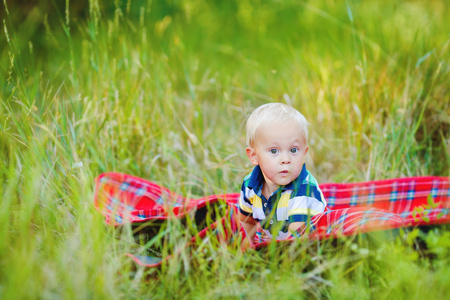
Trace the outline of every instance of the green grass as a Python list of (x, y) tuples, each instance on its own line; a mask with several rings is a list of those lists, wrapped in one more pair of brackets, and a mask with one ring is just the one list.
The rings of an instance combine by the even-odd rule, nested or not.
[[(445, 1), (185, 1), (89, 1), (89, 6), (72, 1), (42, 1), (31, 4), (2, 3), (0, 46), (0, 196), (0, 299), (145, 298), (277, 298), (402, 299), (442, 298), (450, 292), (450, 232), (446, 225), (425, 234), (416, 230), (389, 237), (381, 234), (320, 243), (304, 241), (288, 246), (241, 253), (236, 245), (224, 248), (216, 244), (203, 245), (204, 249), (184, 250), (160, 269), (138, 269), (130, 276), (133, 265), (123, 253), (145, 251), (151, 245), (136, 245), (129, 228), (119, 232), (105, 225), (99, 213), (93, 207), (93, 178), (105, 171), (125, 172), (163, 184), (179, 194), (193, 197), (238, 191), (243, 178), (252, 168), (245, 154), (245, 118), (251, 110), (264, 103), (274, 101), (288, 102), (300, 110), (311, 124), (308, 166), (319, 182), (350, 182), (419, 175), (450, 176), (450, 103), (449, 8)], [(166, 225), (169, 233), (163, 246), (153, 241), (163, 254), (182, 248), (195, 231), (175, 221)], [(417, 234), (428, 246), (428, 251), (415, 251)]]

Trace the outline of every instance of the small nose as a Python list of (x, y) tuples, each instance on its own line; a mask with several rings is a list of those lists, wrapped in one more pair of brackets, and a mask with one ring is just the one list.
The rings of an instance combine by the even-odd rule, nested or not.
[(290, 164), (290, 159), (289, 154), (285, 153), (283, 153), (283, 155), (281, 159), (281, 163), (284, 164)]

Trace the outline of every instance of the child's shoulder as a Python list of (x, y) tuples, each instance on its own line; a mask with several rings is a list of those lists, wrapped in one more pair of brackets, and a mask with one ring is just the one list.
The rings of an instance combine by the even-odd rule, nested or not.
[(296, 197), (297, 196), (307, 196), (315, 198), (326, 205), (326, 202), (323, 196), (323, 194), (315, 177), (308, 171), (307, 171), (305, 176), (300, 184), (297, 185), (292, 194)]
[(244, 178), (244, 182), (248, 182), (250, 180), (252, 173), (251, 171), (250, 173), (245, 176)]
[(306, 171), (307, 175), (305, 177), (302, 183), (302, 185), (306, 185), (318, 187), (319, 186), (318, 182), (314, 176), (307, 170)]

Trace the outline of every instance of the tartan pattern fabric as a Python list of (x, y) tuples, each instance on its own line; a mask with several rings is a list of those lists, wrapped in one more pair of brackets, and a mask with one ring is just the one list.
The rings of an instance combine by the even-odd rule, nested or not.
[[(350, 207), (336, 210), (331, 210), (315, 216), (311, 220), (311, 229), (308, 233), (308, 236), (312, 238), (348, 236), (360, 232), (366, 232), (387, 229), (391, 229), (403, 226), (403, 220), (399, 215), (375, 208), (355, 207)], [(299, 235), (305, 234), (306, 228), (303, 228)]]
[(320, 185), (325, 198), (327, 201), (329, 210), (334, 210), (345, 209), (351, 207), (367, 207), (379, 209), (395, 214), (401, 218), (404, 226), (411, 226), (449, 222), (450, 194), (450, 183), (448, 177), (439, 177), (429, 176), (427, 177), (418, 177), (400, 178), (376, 181), (344, 184), (334, 183), (328, 183)]
[[(354, 207), (363, 207), (375, 209), (399, 216), (403, 221), (403, 226), (409, 226), (445, 223), (450, 221), (450, 181), (448, 177), (429, 177), (414, 177), (355, 183), (329, 183), (321, 184), (320, 187), (328, 204), (328, 210), (334, 211)], [(94, 200), (95, 207), (106, 217), (107, 221), (116, 224), (122, 224), (126, 222), (141, 222), (152, 219), (164, 219), (172, 217), (181, 217), (188, 212), (224, 198), (230, 206), (237, 205), (239, 194), (214, 195), (198, 199), (188, 199), (176, 194), (168, 189), (150, 181), (130, 175), (118, 173), (104, 173), (97, 177)], [(314, 220), (322, 216), (329, 218), (334, 215), (328, 212), (317, 215)]]
[[(312, 239), (346, 236), (358, 233), (404, 227), (450, 223), (450, 178), (429, 176), (391, 179), (356, 183), (322, 183), (320, 187), (328, 204), (328, 210), (311, 218), (308, 226), (299, 229), (296, 235), (306, 235)], [(189, 199), (176, 194), (164, 187), (144, 179), (121, 173), (104, 173), (97, 177), (94, 200), (95, 206), (105, 217), (107, 222), (116, 225), (140, 222), (152, 219), (180, 218), (189, 212), (220, 200), (225, 200), (229, 206), (228, 214), (203, 230), (196, 236), (192, 238), (192, 243), (211, 235), (228, 244), (239, 237), (238, 241), (246, 236), (237, 219), (239, 193), (214, 195), (198, 199)], [(130, 254), (139, 265), (158, 266), (164, 260), (148, 262)], [(268, 241), (263, 240), (258, 232), (252, 247), (257, 248), (266, 245)]]
[(150, 181), (137, 177), (126, 174), (118, 173), (103, 173), (96, 178), (96, 183), (94, 199), (94, 205), (105, 217), (107, 223), (118, 225), (126, 223), (144, 222), (153, 219), (166, 219), (172, 217), (181, 217), (192, 210), (200, 208), (209, 203), (217, 202), (219, 198), (224, 199), (228, 196), (219, 196), (215, 195), (199, 199), (188, 199), (173, 192), (168, 189)]

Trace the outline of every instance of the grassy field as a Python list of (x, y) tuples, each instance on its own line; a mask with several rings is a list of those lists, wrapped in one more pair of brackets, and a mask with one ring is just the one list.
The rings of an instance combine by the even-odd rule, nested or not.
[[(311, 124), (308, 166), (319, 182), (350, 182), (420, 175), (450, 176), (450, 19), (450, 7), (446, 0), (420, 1), (247, 1), (205, 1), (201, 0), (141, 1), (40, 1), (1, 1), (0, 68), (0, 299), (28, 299), (239, 298), (424, 299), (446, 298), (450, 291), (450, 227), (431, 228), (427, 234), (416, 229), (391, 235), (382, 233), (322, 243), (303, 241), (288, 246), (241, 253), (237, 247), (208, 246), (206, 253), (186, 250), (159, 269), (135, 269), (124, 253), (146, 251), (151, 245), (136, 245), (129, 227), (119, 232), (104, 224), (103, 218), (93, 207), (93, 179), (102, 172), (113, 171), (133, 174), (159, 183), (180, 194), (191, 197), (239, 191), (242, 180), (252, 167), (245, 154), (245, 118), (251, 110), (266, 102), (287, 102), (301, 111)], [(165, 253), (182, 248), (195, 231), (175, 221), (167, 223), (168, 236), (161, 251)], [(428, 248), (417, 251), (418, 241)]]

